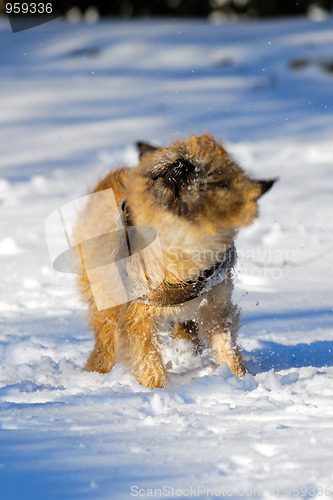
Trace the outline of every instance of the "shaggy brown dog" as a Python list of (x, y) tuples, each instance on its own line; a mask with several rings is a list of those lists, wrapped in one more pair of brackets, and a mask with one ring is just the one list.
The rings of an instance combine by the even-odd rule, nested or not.
[[(148, 387), (165, 387), (168, 375), (160, 356), (158, 337), (166, 322), (170, 325), (170, 336), (189, 339), (196, 348), (202, 342), (211, 347), (216, 365), (226, 362), (234, 374), (241, 377), (246, 371), (236, 339), (239, 326), (239, 311), (231, 301), (233, 284), (230, 272), (235, 263), (235, 250), (233, 244), (238, 228), (249, 225), (258, 215), (257, 199), (273, 185), (274, 180), (265, 181), (251, 180), (236, 164), (225, 150), (210, 135), (190, 136), (186, 141), (178, 141), (170, 147), (155, 147), (139, 142), (140, 162), (136, 168), (124, 168), (111, 172), (96, 185), (93, 194), (112, 188), (122, 221), (127, 243), (129, 244), (128, 231), (144, 227), (156, 230), (160, 243), (161, 255), (149, 249), (137, 267), (137, 284), (125, 283), (127, 288), (134, 287), (134, 299), (117, 304), (112, 299), (112, 276), (107, 274), (106, 258), (116, 258), (121, 242), (105, 238), (85, 249), (84, 258), (80, 244), (81, 265), (79, 287), (84, 299), (88, 302), (91, 328), (95, 331), (95, 347), (88, 360), (86, 370), (105, 373), (111, 370), (117, 358), (127, 362), (132, 372), (141, 384)], [(77, 242), (88, 240), (104, 221), (111, 220), (111, 207), (105, 196), (93, 203), (89, 202), (79, 217), (73, 234)], [(92, 285), (86, 266), (88, 259), (100, 268), (100, 283)], [(138, 282), (142, 281), (142, 272), (148, 280), (155, 274), (155, 283), (150, 279), (149, 291), (141, 294)], [(142, 249), (146, 234), (143, 230), (135, 250)], [(163, 259), (163, 277), (159, 276)], [(110, 222), (109, 231), (116, 229)]]

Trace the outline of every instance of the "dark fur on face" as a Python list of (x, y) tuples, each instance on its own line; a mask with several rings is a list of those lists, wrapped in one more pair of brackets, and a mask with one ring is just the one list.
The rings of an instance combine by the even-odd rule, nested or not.
[(141, 162), (140, 173), (146, 180), (146, 189), (147, 195), (152, 195), (160, 208), (165, 209), (181, 217), (185, 217), (192, 222), (200, 222), (201, 216), (217, 219), (229, 226), (239, 227), (250, 224), (257, 215), (257, 207), (256, 202), (258, 198), (270, 189), (275, 180), (262, 181), (258, 180), (251, 180), (223, 148), (209, 135), (198, 137), (191, 136), (187, 141), (179, 141), (169, 148), (157, 148), (142, 142), (137, 144), (139, 149)]

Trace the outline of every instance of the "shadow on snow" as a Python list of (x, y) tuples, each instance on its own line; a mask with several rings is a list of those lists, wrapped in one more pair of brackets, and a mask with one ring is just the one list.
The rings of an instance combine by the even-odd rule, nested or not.
[[(265, 372), (273, 369), (277, 371), (294, 368), (308, 367), (312, 366), (317, 368), (329, 366), (333, 366), (333, 336), (328, 331), (328, 335), (332, 340), (313, 341), (305, 343), (300, 343), (292, 345), (287, 345), (276, 342), (264, 340), (260, 340), (261, 347), (254, 350), (247, 354), (254, 360), (248, 362), (249, 366), (254, 365), (257, 372)], [(298, 331), (304, 331), (329, 330), (333, 333), (333, 311), (329, 308), (312, 309), (293, 311), (285, 311), (278, 313), (257, 314), (247, 315), (244, 319), (245, 325), (249, 327), (250, 334), (254, 335), (255, 331), (255, 324), (259, 322), (265, 322), (268, 331), (281, 332), (285, 333), (289, 331), (291, 340), (293, 332)]]

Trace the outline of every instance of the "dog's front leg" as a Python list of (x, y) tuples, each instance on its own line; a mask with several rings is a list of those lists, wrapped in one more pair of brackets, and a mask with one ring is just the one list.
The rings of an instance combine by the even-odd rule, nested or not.
[(110, 372), (115, 362), (116, 358), (119, 336), (117, 321), (117, 316), (116, 309), (114, 308), (107, 311), (93, 312), (90, 324), (95, 333), (95, 345), (93, 350), (89, 357), (86, 366), (86, 371), (94, 371), (102, 373)]
[(200, 335), (207, 339), (211, 347), (216, 362), (218, 366), (223, 362), (227, 363), (231, 370), (236, 376), (241, 377), (245, 375), (246, 371), (241, 352), (237, 344), (237, 335), (239, 327), (239, 313), (237, 307), (227, 300), (223, 292), (222, 297), (219, 291), (214, 289), (209, 295), (201, 308), (199, 320)]
[(229, 329), (225, 328), (220, 333), (212, 332), (210, 336), (210, 342), (215, 356), (215, 360), (218, 366), (223, 362), (226, 362), (234, 375), (240, 377), (244, 376), (247, 370), (246, 370), (239, 347), (237, 345), (234, 341), (233, 336)]
[(128, 307), (120, 337), (121, 355), (124, 360), (128, 363), (133, 373), (139, 382), (144, 386), (152, 388), (158, 387), (161, 388), (165, 386), (167, 375), (155, 342), (157, 331), (157, 321), (154, 315), (154, 309), (144, 304), (132, 303)]

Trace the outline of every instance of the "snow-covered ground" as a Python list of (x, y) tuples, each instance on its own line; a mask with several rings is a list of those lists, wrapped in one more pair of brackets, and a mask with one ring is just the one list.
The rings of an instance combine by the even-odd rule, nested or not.
[[(4, 500), (75, 499), (129, 499), (133, 497), (214, 498), (220, 496), (273, 498), (310, 497), (326, 498), (333, 495), (333, 241), (332, 237), (333, 151), (333, 18), (318, 23), (303, 19), (214, 25), (195, 21), (149, 21), (103, 22), (93, 26), (57, 21), (12, 35), (7, 19), (0, 22), (0, 265), (1, 271), (0, 316), (0, 498)], [(107, 376), (82, 371), (94, 341), (76, 294), (73, 275), (59, 274), (51, 268), (44, 233), (44, 221), (53, 210), (85, 194), (96, 179), (118, 164), (136, 164), (135, 140), (149, 140), (162, 143), (208, 130), (222, 140), (247, 171), (259, 178), (281, 178), (274, 188), (260, 201), (261, 219), (241, 233), (236, 243), (239, 255), (234, 297), (244, 313), (240, 339), (251, 374), (238, 381), (224, 365), (212, 373), (197, 360), (194, 366), (183, 344), (171, 353), (177, 372), (187, 369), (185, 375), (172, 374), (169, 389), (143, 389), (119, 365)]]

